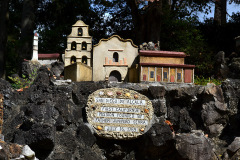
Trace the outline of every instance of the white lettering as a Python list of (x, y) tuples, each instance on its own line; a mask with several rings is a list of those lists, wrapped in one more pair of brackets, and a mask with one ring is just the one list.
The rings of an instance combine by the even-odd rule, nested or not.
[(97, 112), (97, 116), (100, 117), (105, 117), (120, 118), (129, 118), (140, 119), (144, 119), (144, 115), (142, 114), (133, 114), (119, 113), (105, 112)]
[(146, 101), (144, 100), (125, 99), (109, 98), (102, 98), (96, 97), (94, 98), (96, 103), (104, 103), (117, 104), (132, 105), (146, 105)]
[(120, 119), (104, 118), (94, 118), (94, 122), (99, 123), (106, 123), (121, 124), (127, 124), (142, 125), (148, 125), (148, 121), (146, 120), (140, 120), (124, 119)]
[(139, 113), (142, 111), (138, 108), (127, 108), (113, 107), (101, 107), (101, 111), (106, 112), (117, 112), (132, 113)]
[(120, 132), (139, 132), (139, 128), (131, 127), (121, 127), (117, 126), (119, 127), (111, 126), (105, 126), (104, 129), (105, 131)]

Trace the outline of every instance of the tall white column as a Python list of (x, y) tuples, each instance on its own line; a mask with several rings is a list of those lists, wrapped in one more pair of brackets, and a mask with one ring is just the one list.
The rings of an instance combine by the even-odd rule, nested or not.
[(33, 43), (33, 48), (32, 61), (38, 61), (38, 34), (36, 33), (34, 34)]

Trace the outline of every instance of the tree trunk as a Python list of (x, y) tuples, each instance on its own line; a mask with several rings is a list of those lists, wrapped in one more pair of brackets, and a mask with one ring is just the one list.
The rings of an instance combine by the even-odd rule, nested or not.
[(159, 41), (160, 41), (161, 21), (162, 11), (162, 0), (159, 1), (149, 2), (149, 4), (145, 11), (144, 12), (146, 13), (139, 13), (138, 7), (135, 1), (136, 0), (127, 0), (127, 3), (130, 8), (131, 8), (131, 12), (134, 26), (135, 36), (136, 34), (135, 41), (138, 44), (145, 42), (153, 41), (152, 42), (156, 43)]
[(226, 16), (227, 12), (226, 10), (227, 4), (227, 0), (215, 0), (215, 9), (214, 16), (214, 20), (218, 25), (222, 25), (226, 24)]
[(32, 56), (33, 40), (35, 25), (34, 21), (35, 19), (35, 7), (36, 3), (35, 0), (24, 0), (23, 5), (22, 15), (21, 26), (21, 35), (20, 42), (21, 40), (21, 45), (19, 49), (18, 54), (20, 62), (21, 63), (24, 59), (31, 60)]
[(145, 28), (145, 33), (146, 35), (144, 37), (146, 42), (150, 42), (151, 41), (155, 43), (158, 43), (156, 42), (160, 41), (161, 24), (162, 14), (162, 1), (158, 1), (160, 2), (154, 2), (151, 4), (150, 5), (148, 10), (144, 16), (145, 16), (144, 24), (143, 22), (142, 24)]
[(5, 78), (5, 58), (6, 52), (7, 36), (7, 26), (8, 16), (8, 12), (9, 0), (1, 0), (0, 3), (0, 78)]

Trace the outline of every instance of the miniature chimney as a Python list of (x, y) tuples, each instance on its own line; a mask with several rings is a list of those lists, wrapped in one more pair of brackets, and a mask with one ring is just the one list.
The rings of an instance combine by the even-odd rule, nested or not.
[(33, 45), (33, 50), (32, 61), (38, 61), (38, 34), (36, 33), (34, 34)]

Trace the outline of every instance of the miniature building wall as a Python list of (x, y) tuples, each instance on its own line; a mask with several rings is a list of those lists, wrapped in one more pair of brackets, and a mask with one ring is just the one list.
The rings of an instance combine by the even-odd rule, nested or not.
[(159, 51), (147, 51), (143, 50), (139, 52), (140, 56), (140, 81), (154, 81), (161, 82), (190, 83), (194, 83), (194, 65), (185, 65), (184, 62), (184, 58), (186, 57), (185, 53), (181, 52)]
[(98, 44), (94, 46), (93, 51), (93, 81), (98, 81), (109, 80), (116, 78), (116, 80), (121, 81), (128, 79), (127, 75), (128, 73), (128, 69), (133, 66), (136, 65), (136, 59), (138, 55), (138, 48), (137, 46), (133, 44), (132, 40), (129, 39), (125, 40), (120, 37), (116, 35), (115, 35), (107, 39), (102, 39)]
[(80, 62), (76, 62), (78, 63), (75, 63), (71, 65), (65, 67), (64, 70), (64, 75), (65, 73), (64, 78), (65, 80), (70, 79), (73, 81), (77, 82), (82, 81), (91, 81), (92, 79), (92, 68)]
[(38, 54), (38, 61), (41, 65), (45, 65), (50, 64), (59, 60), (60, 58), (60, 54), (58, 53), (53, 53), (49, 54)]
[(139, 71), (140, 73), (139, 66), (138, 65), (134, 66), (130, 68), (128, 73), (129, 73), (128, 77), (129, 75), (129, 82), (136, 83), (140, 82), (139, 81)]
[(67, 48), (65, 51), (65, 59), (64, 57), (65, 66), (72, 64), (72, 60), (74, 62), (81, 62), (86, 64), (89, 66), (91, 66), (91, 58), (92, 42), (92, 38), (93, 37), (89, 36), (89, 26), (84, 23), (83, 21), (79, 20), (72, 26), (72, 31), (70, 35), (68, 36), (67, 41)]

